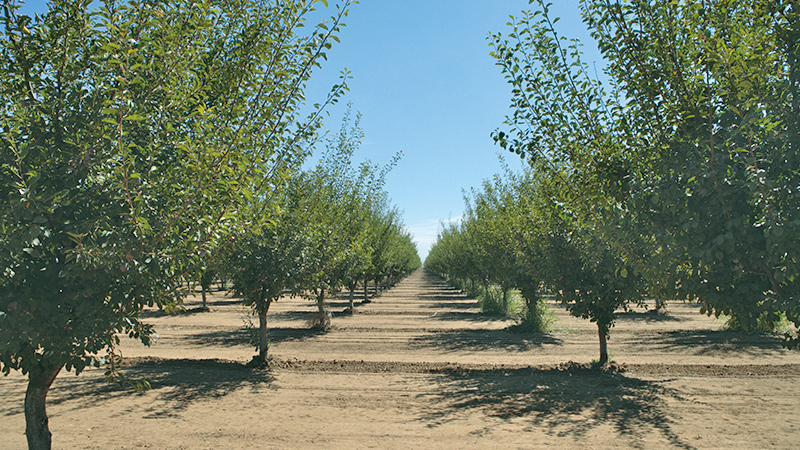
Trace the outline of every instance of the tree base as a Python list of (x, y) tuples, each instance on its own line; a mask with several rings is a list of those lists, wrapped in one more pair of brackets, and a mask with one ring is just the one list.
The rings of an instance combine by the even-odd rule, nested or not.
[(250, 361), (244, 366), (252, 369), (265, 369), (269, 368), (270, 364), (273, 359), (270, 355), (266, 359), (262, 359), (260, 355), (254, 355)]
[(328, 331), (332, 328), (332, 315), (330, 311), (326, 311), (324, 312), (318, 312), (312, 315), (307, 321), (307, 323), (310, 328), (315, 330)]

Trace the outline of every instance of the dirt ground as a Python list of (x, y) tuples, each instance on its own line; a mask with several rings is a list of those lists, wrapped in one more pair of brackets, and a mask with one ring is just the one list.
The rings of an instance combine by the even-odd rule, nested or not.
[[(102, 370), (91, 369), (78, 376), (62, 372), (49, 392), (48, 405), (54, 448), (156, 448), (160, 449), (281, 448), (668, 448), (796, 448), (800, 439), (800, 352), (782, 350), (779, 338), (721, 331), (721, 321), (699, 314), (697, 306), (671, 302), (666, 316), (642, 310), (621, 314), (609, 343), (615, 370), (591, 371), (586, 364), (597, 357), (596, 329), (590, 322), (570, 317), (559, 305), (550, 305), (556, 319), (551, 334), (518, 334), (506, 330), (512, 321), (481, 315), (475, 300), (467, 298), (422, 269), (372, 301), (358, 306), (354, 315), (342, 316), (346, 300), (333, 299), (334, 329), (326, 334), (308, 330), (304, 321), (314, 306), (303, 299), (282, 299), (270, 311), (271, 353), (275, 358), (268, 369), (250, 369), (243, 366), (254, 354), (243, 323), (251, 316), (234, 298), (215, 292), (210, 299), (211, 312), (196, 311), (200, 297), (187, 299), (187, 312), (173, 317), (156, 311), (144, 312), (161, 337), (151, 348), (126, 340), (122, 347), (129, 378), (149, 380), (154, 389), (141, 393), (102, 382)], [(25, 448), (23, 405), (26, 378), (15, 373), (0, 379), (0, 448)]]

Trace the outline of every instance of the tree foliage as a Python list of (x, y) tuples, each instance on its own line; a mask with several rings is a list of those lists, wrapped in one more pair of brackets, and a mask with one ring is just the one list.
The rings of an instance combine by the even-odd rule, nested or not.
[(498, 177), (484, 183), (482, 191), (475, 192), (461, 223), (442, 230), (424, 263), (430, 269), (453, 277), (471, 279), (475, 282), (519, 289), (526, 304), (526, 310), (521, 318), (526, 328), (541, 331), (544, 324), (541, 297), (542, 291), (550, 291), (575, 316), (597, 323), (600, 348), (599, 364), (608, 362), (607, 339), (615, 320), (615, 312), (633, 303), (642, 304), (644, 297), (644, 284), (627, 263), (613, 252), (606, 242), (565, 203), (560, 186), (541, 169), (529, 168), (521, 174), (507, 172), (505, 178)]
[[(324, 301), (326, 297), (356, 283), (368, 273), (375, 277), (397, 276), (420, 266), (416, 248), (410, 239), (399, 239), (405, 232), (388, 202), (388, 196), (383, 189), (385, 177), (401, 156), (396, 156), (383, 168), (366, 160), (355, 167), (352, 162), (353, 153), (359, 147), (363, 135), (359, 127), (359, 119), (348, 129), (350, 117), (346, 114), (341, 130), (328, 142), (327, 149), (315, 167), (296, 178), (300, 202), (297, 206), (299, 213), (303, 214), (308, 243), (303, 256), (303, 262), (296, 276), (296, 290), (305, 293), (317, 302), (319, 310), (315, 326), (326, 328), (330, 326), (328, 313)], [(381, 230), (372, 228), (388, 222), (393, 225)]]
[(14, 3), (5, 1), (0, 46), (0, 121), (0, 343), (0, 369), (6, 373), (17, 369), (30, 375), (29, 395), (39, 399), (40, 411), (26, 414), (30, 447), (50, 446), (43, 405), (48, 386), (62, 367), (78, 372), (100, 361), (104, 349), (112, 353), (120, 332), (148, 343), (153, 329), (139, 320), (138, 313), (146, 304), (167, 307), (183, 298), (182, 279), (197, 267), (200, 252), (212, 250), (220, 234), (238, 226), (237, 210), (243, 199), (264, 195), (282, 162), (294, 158), (319, 127), (320, 111), (343, 92), (345, 85), (335, 85), (329, 97), (301, 117), (304, 85), (333, 41), (350, 2), (344, 0), (331, 22), (302, 30), (304, 18), (313, 9), (311, 1), (202, 0), (104, 1), (90, 8), (90, 0), (58, 0), (50, 2), (48, 13), (34, 18), (18, 15)]
[[(560, 36), (544, 2), (537, 2), (538, 9), (513, 20), (508, 36), (492, 35), (493, 54), (513, 88), (513, 115), (507, 118), (507, 129), (493, 136), (502, 147), (543, 163), (548, 171), (570, 173), (569, 182), (562, 185), (571, 207), (604, 238), (616, 255), (625, 257), (649, 281), (652, 292), (701, 300), (704, 312), (729, 315), (745, 330), (776, 323), (782, 315), (800, 326), (800, 301), (798, 297), (798, 186), (800, 182), (798, 143), (798, 82), (798, 45), (800, 17), (796, 1), (754, 1), (661, 2), (596, 0), (582, 2), (583, 17), (607, 62), (601, 79), (582, 59), (579, 43)], [(797, 346), (797, 335), (787, 334), (786, 345)]]
[[(348, 286), (353, 291), (357, 282), (373, 275), (380, 278), (390, 275), (396, 266), (382, 267), (376, 271), (373, 261), (385, 260), (402, 267), (401, 274), (420, 266), (416, 248), (410, 239), (397, 243), (398, 235), (406, 236), (394, 210), (388, 208), (387, 194), (383, 189), (384, 179), (398, 158), (382, 168), (366, 161), (356, 167), (352, 163), (353, 152), (359, 147), (363, 136), (358, 116), (351, 125), (349, 108), (339, 132), (327, 141), (325, 150), (316, 165), (304, 171), (295, 166), (288, 180), (269, 197), (252, 199), (250, 224), (235, 239), (227, 264), (234, 288), (259, 317), (259, 357), (263, 362), (267, 357), (267, 313), (272, 302), (277, 301), (284, 292), (305, 296), (317, 302), (318, 314), (310, 321), (313, 326), (325, 329), (331, 326), (330, 316), (324, 299)], [(399, 260), (395, 253), (404, 253), (411, 261)]]

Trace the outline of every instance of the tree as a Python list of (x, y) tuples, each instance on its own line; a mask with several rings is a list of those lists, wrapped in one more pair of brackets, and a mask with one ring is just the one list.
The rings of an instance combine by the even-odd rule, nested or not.
[[(343, 92), (345, 85), (335, 85), (330, 97), (300, 118), (304, 85), (334, 38), (351, 2), (344, 1), (330, 24), (321, 24), (300, 34), (303, 19), (312, 9), (312, 1), (209, 0), (205, 1), (104, 1), (91, 11), (89, 0), (56, 0), (49, 3), (49, 13), (37, 18), (17, 15), (13, 2), (4, 2), (0, 66), (0, 128), (0, 369), (5, 373), (19, 369), (30, 378), (25, 402), (26, 430), (29, 448), (49, 448), (51, 440), (45, 406), (47, 390), (62, 368), (80, 373), (85, 367), (101, 363), (104, 349), (113, 363), (120, 332), (149, 344), (153, 330), (137, 314), (146, 304), (167, 307), (182, 299), (181, 280), (196, 268), (200, 252), (212, 250), (219, 236), (238, 226), (237, 208), (244, 198), (264, 195), (271, 182), (274, 168), (295, 157), (319, 125), (320, 111)], [(113, 364), (108, 376), (117, 377)]]
[[(467, 204), (460, 224), (447, 227), (441, 231), (425, 262), (426, 266), (430, 269), (460, 280), (456, 284), (469, 287), (479, 283), (483, 292), (475, 292), (480, 296), (482, 309), (488, 312), (507, 313), (508, 294), (511, 289), (518, 289), (525, 303), (525, 309), (519, 316), (520, 326), (531, 331), (543, 331), (545, 327), (545, 310), (539, 291), (544, 279), (543, 264), (546, 235), (542, 216), (543, 206), (538, 203), (551, 201), (549, 197), (542, 197), (539, 186), (527, 172), (521, 176), (506, 170), (505, 177), (497, 175), (491, 180), (483, 181), (482, 190), (472, 190), (472, 198), (466, 198)], [(502, 295), (501, 300), (491, 300), (489, 285), (499, 285)]]
[(221, 273), (224, 272), (224, 262), (225, 256), (223, 252), (219, 252), (219, 248), (212, 253), (201, 251), (198, 271), (199, 273), (195, 275), (196, 279), (195, 282), (200, 285), (202, 305), (201, 307), (203, 311), (210, 311), (207, 302), (207, 293), (211, 293), (212, 285), (218, 278)]
[(607, 342), (615, 322), (616, 311), (620, 309), (628, 310), (629, 304), (644, 305), (646, 286), (641, 276), (635, 273), (625, 259), (614, 253), (612, 249), (595, 230), (581, 224), (575, 215), (559, 207), (558, 203), (553, 203), (549, 207), (556, 210), (548, 214), (550, 220), (545, 224), (547, 231), (546, 245), (544, 265), (543, 281), (556, 293), (556, 298), (565, 305), (572, 315), (595, 322), (598, 330), (599, 354), (597, 365), (602, 366), (609, 362)]
[(507, 267), (507, 278), (512, 285), (519, 290), (526, 307), (520, 322), (524, 328), (534, 331), (544, 331), (546, 324), (544, 305), (540, 292), (544, 284), (548, 282), (553, 275), (550, 264), (550, 259), (565, 255), (551, 255), (551, 251), (559, 249), (551, 243), (560, 237), (553, 195), (547, 189), (548, 185), (547, 180), (535, 171), (529, 169), (519, 175), (506, 172), (507, 182), (502, 200), (500, 219), (505, 225), (502, 238), (505, 242), (513, 259), (513, 264), (504, 263), (501, 267)]
[(505, 181), (496, 176), (493, 182), (484, 182), (483, 191), (474, 194), (473, 206), (469, 204), (460, 228), (453, 227), (440, 234), (426, 261), (428, 268), (469, 277), (486, 278), (493, 282), (519, 289), (527, 306), (521, 321), (527, 330), (542, 331), (544, 324), (540, 290), (547, 287), (565, 305), (572, 315), (590, 320), (598, 325), (599, 354), (598, 365), (605, 365), (608, 361), (607, 340), (615, 320), (615, 310), (627, 308), (630, 303), (642, 304), (645, 291), (643, 281), (623, 259), (615, 254), (599, 233), (572, 211), (561, 196), (563, 190), (559, 181), (568, 180), (566, 173), (559, 178), (551, 178), (547, 172), (532, 166), (519, 175), (507, 171)]
[[(594, 221), (585, 221), (580, 214), (575, 212), (563, 196), (564, 190), (562, 183), (571, 181), (567, 173), (551, 179), (548, 172), (533, 165), (515, 180), (521, 222), (518, 229), (520, 245), (519, 262), (529, 279), (548, 287), (573, 315), (596, 323), (598, 330), (599, 354), (597, 364), (603, 367), (609, 360), (607, 343), (617, 310), (626, 309), (631, 303), (644, 305), (646, 287), (641, 276), (635, 273), (623, 257), (615, 254), (603, 235), (594, 228)], [(539, 288), (529, 287), (533, 296)]]
[(311, 322), (313, 327), (329, 329), (331, 316), (325, 304), (325, 298), (347, 286), (352, 286), (360, 277), (367, 264), (367, 245), (370, 207), (377, 198), (386, 197), (382, 190), (385, 176), (400, 157), (395, 156), (383, 170), (377, 170), (368, 162), (363, 162), (357, 170), (352, 164), (352, 156), (360, 144), (363, 134), (359, 126), (359, 116), (351, 127), (349, 109), (344, 118), (340, 131), (327, 142), (327, 147), (316, 166), (295, 178), (292, 187), (297, 202), (293, 207), (293, 214), (303, 219), (295, 219), (306, 237), (302, 260), (295, 277), (296, 291), (307, 293), (318, 305), (318, 314)]
[(301, 172), (297, 164), (284, 166), (287, 182), (274, 188), (268, 197), (251, 198), (247, 209), (248, 224), (235, 236), (226, 257), (227, 274), (232, 281), (234, 289), (259, 317), (258, 355), (253, 360), (260, 365), (266, 362), (268, 349), (267, 316), (271, 304), (285, 292), (305, 295), (317, 302), (319, 313), (310, 321), (313, 326), (325, 329), (331, 325), (324, 298), (346, 286), (351, 287), (351, 309), (353, 287), (366, 269), (370, 239), (369, 224), (376, 211), (372, 207), (384, 202), (376, 202), (376, 198), (385, 198), (383, 179), (397, 159), (379, 171), (368, 162), (362, 163), (357, 170), (351, 164), (352, 155), (360, 143), (362, 133), (358, 125), (359, 117), (351, 126), (349, 107), (339, 132), (327, 141), (327, 148), (314, 168)]
[[(272, 302), (277, 301), (285, 290), (293, 288), (294, 279), (293, 274), (299, 269), (301, 255), (306, 243), (301, 224), (294, 221), (290, 211), (286, 209), (280, 209), (278, 213), (273, 214), (269, 222), (258, 220), (245, 231), (235, 238), (226, 261), (228, 269), (228, 274), (233, 284), (233, 290), (243, 297), (244, 303), (252, 308), (259, 320), (258, 355), (254, 357), (254, 361), (259, 364), (266, 363), (268, 355), (268, 326), (267, 315)], [(290, 205), (286, 201), (279, 203), (280, 207), (285, 208)]]
[[(580, 58), (579, 43), (560, 37), (544, 3), (514, 21), (509, 36), (492, 35), (493, 54), (512, 86), (514, 114), (507, 119), (508, 130), (493, 134), (500, 146), (544, 163), (552, 173), (567, 173), (571, 182), (563, 184), (571, 208), (607, 242), (611, 250), (648, 278), (651, 290), (703, 301), (703, 312), (730, 315), (743, 329), (758, 329), (760, 321), (770, 327), (783, 315), (800, 327), (800, 301), (797, 296), (799, 203), (796, 187), (800, 184), (798, 122), (800, 115), (798, 53), (800, 22), (796, 1), (659, 2), (598, 0), (583, 2), (584, 19), (607, 62), (602, 83)], [(786, 334), (787, 346), (800, 345), (796, 334)]]

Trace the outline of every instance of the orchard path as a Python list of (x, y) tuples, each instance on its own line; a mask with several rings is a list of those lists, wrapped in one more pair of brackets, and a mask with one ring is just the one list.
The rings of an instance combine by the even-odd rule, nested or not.
[[(778, 338), (721, 331), (720, 321), (698, 314), (696, 306), (673, 302), (664, 317), (641, 310), (621, 314), (609, 343), (613, 358), (626, 369), (624, 373), (589, 371), (582, 365), (597, 357), (596, 330), (590, 322), (572, 318), (559, 305), (550, 305), (555, 322), (548, 334), (517, 334), (506, 330), (513, 320), (481, 315), (476, 301), (453, 289), (436, 276), (421, 269), (369, 303), (360, 304), (352, 316), (342, 314), (348, 303), (345, 297), (330, 300), (334, 327), (328, 334), (309, 331), (304, 322), (314, 305), (300, 298), (284, 298), (270, 309), (271, 354), (276, 358), (268, 371), (244, 368), (253, 353), (243, 323), (249, 316), (236, 299), (215, 292), (210, 299), (211, 312), (192, 312), (200, 298), (187, 299), (187, 313), (171, 317), (154, 310), (144, 313), (161, 337), (150, 349), (126, 340), (121, 348), (129, 363), (128, 376), (149, 379), (154, 389), (141, 394), (102, 383), (102, 370), (91, 369), (79, 377), (62, 373), (52, 388), (48, 408), (56, 448), (532, 448), (543, 447), (640, 448), (793, 448), (800, 439), (800, 353), (781, 350)], [(24, 447), (24, 423), (21, 412), (25, 384), (22, 375), (0, 378), (0, 448)]]

